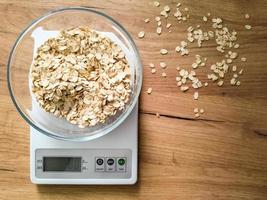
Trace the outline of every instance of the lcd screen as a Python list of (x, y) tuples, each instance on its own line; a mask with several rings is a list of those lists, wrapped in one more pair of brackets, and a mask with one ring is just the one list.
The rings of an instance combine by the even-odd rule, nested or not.
[(43, 171), (48, 172), (81, 172), (81, 157), (44, 157), (43, 160)]

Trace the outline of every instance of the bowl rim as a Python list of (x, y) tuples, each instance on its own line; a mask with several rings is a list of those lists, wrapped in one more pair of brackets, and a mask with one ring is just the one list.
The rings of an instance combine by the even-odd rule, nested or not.
[[(50, 137), (61, 140), (83, 142), (95, 139), (105, 135), (109, 133), (120, 125), (129, 115), (138, 102), (138, 99), (141, 91), (143, 79), (143, 68), (139, 51), (133, 39), (129, 33), (121, 24), (111, 17), (103, 12), (98, 10), (99, 9), (92, 7), (76, 6), (74, 7), (63, 7), (51, 10), (47, 12), (39, 17), (35, 19), (22, 30), (19, 35), (16, 39), (13, 45), (9, 54), (7, 65), (7, 82), (9, 93), (11, 97), (12, 101), (16, 108), (16, 109), (25, 121), (32, 127), (38, 131)], [(137, 92), (133, 99), (132, 103), (128, 108), (126, 112), (124, 113), (117, 119), (118, 121), (111, 126), (107, 128), (100, 132), (90, 135), (75, 137), (65, 137), (58, 135), (50, 133), (50, 131), (46, 131), (38, 126), (27, 117), (22, 110), (17, 102), (15, 97), (13, 91), (11, 84), (11, 73), (10, 71), (13, 55), (17, 47), (21, 40), (28, 31), (37, 24), (43, 20), (55, 14), (60, 13), (66, 11), (72, 11), (70, 10), (79, 11), (90, 12), (96, 14), (105, 18), (112, 22), (122, 33), (126, 35), (127, 41), (128, 39), (133, 48), (137, 58), (137, 63), (140, 69), (140, 73), (138, 82), (137, 87)]]

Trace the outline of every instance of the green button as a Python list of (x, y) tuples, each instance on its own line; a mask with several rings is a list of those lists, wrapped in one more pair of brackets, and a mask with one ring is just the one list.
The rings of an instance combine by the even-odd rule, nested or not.
[(125, 159), (122, 158), (118, 160), (118, 164), (120, 165), (124, 165), (125, 163)]

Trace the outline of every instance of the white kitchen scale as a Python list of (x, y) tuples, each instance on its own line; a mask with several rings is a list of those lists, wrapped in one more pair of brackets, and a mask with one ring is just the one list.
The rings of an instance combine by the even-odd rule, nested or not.
[[(136, 105), (129, 116), (115, 129), (109, 133), (96, 139), (85, 142), (69, 141), (65, 141), (46, 136), (31, 127), (30, 130), (30, 175), (32, 183), (41, 184), (134, 184), (137, 180), (137, 166), (138, 120), (138, 106)], [(55, 36), (60, 32), (56, 31), (46, 31), (41, 27), (35, 30), (31, 35), (34, 39), (34, 53), (41, 44), (52, 36)], [(123, 48), (129, 61), (133, 59), (131, 55), (121, 42), (111, 33), (101, 32), (117, 43)], [(37, 118), (46, 117), (37, 104), (33, 100), (31, 115)], [(49, 124), (58, 123), (49, 117), (45, 119)]]
[(137, 171), (138, 161), (137, 156), (138, 148), (138, 107), (136, 106), (132, 112), (122, 124), (111, 132), (101, 137), (90, 141), (84, 142), (65, 141), (49, 137), (39, 132), (31, 127), (30, 132), (30, 175), (32, 183), (41, 184), (123, 184), (134, 184), (137, 180)]

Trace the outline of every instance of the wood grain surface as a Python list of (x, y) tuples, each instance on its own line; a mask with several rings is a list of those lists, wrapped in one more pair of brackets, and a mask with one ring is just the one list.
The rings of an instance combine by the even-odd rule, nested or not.
[[(74, 1), (57, 0), (53, 1), (13, 0), (0, 0), (0, 66), (0, 127), (0, 200), (39, 199), (70, 199), (74, 200), (97, 199), (136, 199), (189, 200), (193, 199), (202, 200), (220, 200), (231, 199), (252, 200), (267, 199), (267, 70), (266, 62), (267, 52), (267, 0), (187, 0), (180, 1), (184, 7), (189, 8), (190, 18), (186, 23), (178, 23), (173, 17), (169, 17), (168, 21), (173, 24), (172, 33), (166, 33), (165, 28), (162, 35), (158, 36), (155, 32), (154, 18), (161, 10), (152, 6), (151, 1), (141, 0), (131, 0), (95, 1), (90, 0)], [(89, 6), (102, 10), (116, 19), (130, 32), (139, 47), (144, 67), (144, 82), (140, 100), (139, 129), (139, 182), (133, 186), (38, 186), (31, 183), (29, 176), (29, 127), (19, 115), (11, 101), (7, 88), (6, 75), (6, 65), (9, 51), (20, 31), (34, 19), (51, 9), (58, 8), (64, 6)], [(246, 57), (248, 62), (242, 63), (239, 58), (235, 63), (239, 66), (244, 68), (244, 74), (241, 78), (241, 86), (233, 87), (229, 84), (230, 74), (226, 78), (226, 83), (221, 89), (210, 83), (208, 87), (200, 89), (200, 96), (198, 102), (192, 99), (193, 89), (183, 94), (176, 86), (175, 77), (177, 73), (175, 69), (178, 65), (189, 69), (196, 53), (208, 58), (207, 66), (223, 58), (215, 49), (215, 44), (211, 42), (205, 43), (202, 49), (190, 44), (190, 54), (186, 57), (182, 57), (174, 52), (174, 48), (186, 37), (186, 28), (191, 25), (203, 24), (201, 17), (207, 13), (223, 18), (228, 26), (238, 32), (239, 51), (240, 57)], [(169, 65), (166, 70), (167, 78), (162, 78), (160, 68), (155, 75), (151, 74), (147, 64), (151, 62), (158, 65), (160, 61), (164, 61)], [(194, 119), (193, 111), (194, 107), (203, 107), (206, 112), (199, 120)], [(197, 70), (200, 79), (205, 81), (210, 67), (205, 67)], [(160, 0), (161, 5), (169, 5), (174, 9), (177, 1)], [(146, 36), (142, 41), (136, 37), (140, 30), (146, 31)], [(158, 53), (161, 48), (169, 49), (169, 55), (163, 56)], [(150, 95), (146, 95), (147, 87), (152, 87), (154, 92)], [(244, 29), (244, 24), (250, 24), (253, 28), (249, 31)], [(244, 17), (244, 13), (250, 13), (251, 19), (246, 21)], [(144, 24), (144, 18), (150, 18), (150, 24)], [(160, 119), (155, 116), (156, 112), (161, 114)]]

